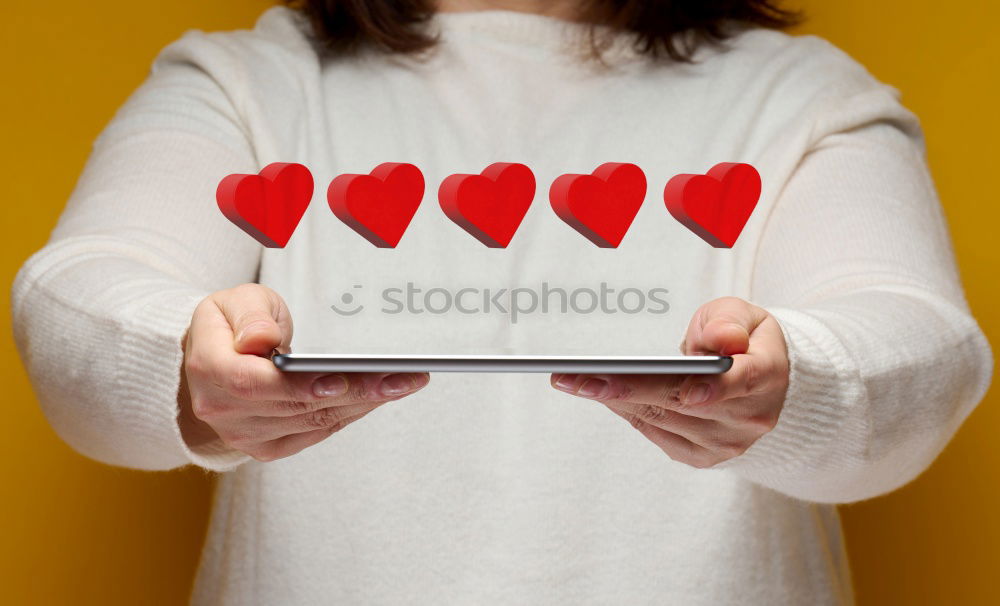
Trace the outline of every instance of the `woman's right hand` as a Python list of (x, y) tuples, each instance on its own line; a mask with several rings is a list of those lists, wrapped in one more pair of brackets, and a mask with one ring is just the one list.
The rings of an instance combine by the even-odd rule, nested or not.
[(179, 394), (179, 423), (184, 440), (192, 449), (217, 440), (260, 461), (270, 461), (289, 456), (321, 441), (386, 402), (399, 399), (419, 390), (430, 381), (427, 373), (285, 373), (277, 369), (269, 359), (272, 351), (287, 352), (292, 335), (292, 322), (286, 304), (276, 292), (260, 284), (246, 284), (207, 296), (194, 311), (184, 344), (184, 357)]

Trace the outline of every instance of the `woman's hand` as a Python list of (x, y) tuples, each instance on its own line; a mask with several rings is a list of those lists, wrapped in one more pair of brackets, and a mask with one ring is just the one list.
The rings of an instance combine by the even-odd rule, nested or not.
[(732, 369), (720, 375), (552, 375), (552, 387), (581, 397), (598, 400), (626, 420), (673, 459), (700, 468), (706, 468), (740, 455), (758, 439), (774, 427), (782, 408), (788, 384), (789, 366), (784, 338), (777, 321), (763, 309), (737, 298), (727, 297), (714, 300), (700, 307), (690, 322), (681, 350), (686, 355), (731, 355), (734, 359)]
[(260, 461), (269, 461), (289, 456), (321, 441), (386, 402), (404, 397), (424, 387), (430, 379), (426, 373), (387, 374), (383, 373), (284, 373), (276, 368), (269, 358), (272, 351), (287, 352), (292, 335), (292, 323), (288, 310), (280, 296), (269, 288), (256, 284), (248, 284), (209, 295), (195, 310), (184, 344), (184, 359), (179, 396), (180, 411), (178, 421), (185, 440), (191, 448), (217, 440)]

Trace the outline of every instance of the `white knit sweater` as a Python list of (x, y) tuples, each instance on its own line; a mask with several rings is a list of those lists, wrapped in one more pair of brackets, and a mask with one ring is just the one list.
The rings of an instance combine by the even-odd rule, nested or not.
[[(730, 42), (728, 52), (703, 46), (694, 65), (650, 64), (621, 43), (610, 50), (608, 71), (580, 62), (564, 48), (583, 27), (546, 17), (502, 11), (442, 14), (433, 19), (442, 43), (426, 61), (410, 57), (319, 58), (299, 14), (281, 6), (267, 11), (252, 31), (190, 32), (161, 52), (149, 77), (104, 130), (51, 239), (19, 272), (13, 293), (16, 339), (46, 415), (57, 432), (81, 453), (112, 465), (155, 470), (193, 464), (222, 473), (194, 597), (197, 604), (826, 604), (852, 601), (835, 503), (874, 497), (910, 481), (931, 462), (983, 395), (990, 381), (992, 353), (965, 303), (942, 213), (927, 169), (919, 124), (891, 88), (821, 38), (749, 29)], [(696, 307), (720, 295), (738, 296), (769, 309), (784, 329), (791, 361), (790, 389), (777, 426), (741, 456), (707, 471), (676, 463), (606, 407), (551, 390), (547, 375), (437, 375), (418, 395), (387, 405), (297, 456), (262, 464), (220, 446), (193, 453), (181, 440), (175, 418), (182, 336), (195, 304), (210, 292), (257, 279), (285, 296), (296, 324), (295, 351), (425, 353), (673, 354)], [(668, 313), (527, 313), (515, 318), (501, 312), (387, 313), (378, 293), (410, 283), (420, 289), (583, 288), (667, 288)], [(265, 249), (226, 220), (214, 202), (215, 187), (226, 174), (254, 172), (272, 161), (304, 163), (317, 179), (314, 200), (286, 249)], [(609, 161), (639, 164), (650, 183), (645, 203), (619, 249), (599, 249), (561, 222), (548, 206), (547, 187), (561, 173), (584, 173)], [(453, 224), (437, 206), (437, 185), (450, 173), (476, 173), (494, 161), (525, 163), (539, 183), (534, 204), (508, 249), (488, 249)], [(675, 173), (701, 173), (723, 161), (751, 162), (763, 176), (762, 200), (733, 249), (714, 249), (667, 215), (662, 188)], [(365, 173), (384, 161), (414, 163), (428, 183), (422, 206), (396, 249), (377, 249), (336, 219), (325, 202), (326, 184), (339, 173)], [(366, 308), (352, 317), (333, 312), (345, 292)]]

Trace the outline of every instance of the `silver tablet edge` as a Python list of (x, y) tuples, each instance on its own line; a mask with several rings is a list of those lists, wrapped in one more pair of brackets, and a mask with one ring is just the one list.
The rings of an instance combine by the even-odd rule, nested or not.
[(732, 358), (727, 356), (640, 356), (632, 357), (614, 356), (605, 358), (588, 356), (415, 356), (308, 354), (277, 354), (271, 359), (278, 368), (287, 372), (505, 372), (639, 374), (718, 374), (727, 371), (732, 366)]

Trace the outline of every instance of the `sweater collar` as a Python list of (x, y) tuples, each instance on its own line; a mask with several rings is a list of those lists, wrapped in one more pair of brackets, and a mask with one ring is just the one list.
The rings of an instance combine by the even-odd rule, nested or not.
[[(434, 13), (429, 22), (429, 33), (438, 34), (445, 43), (495, 43), (516, 45), (523, 48), (533, 48), (540, 51), (575, 54), (585, 53), (589, 50), (591, 25), (538, 14), (507, 10), (478, 10), (472, 11)], [(606, 26), (595, 26), (594, 31), (597, 40), (608, 39), (610, 43), (602, 54), (606, 62), (634, 59), (641, 55), (633, 47), (634, 35), (629, 33), (615, 32)]]

